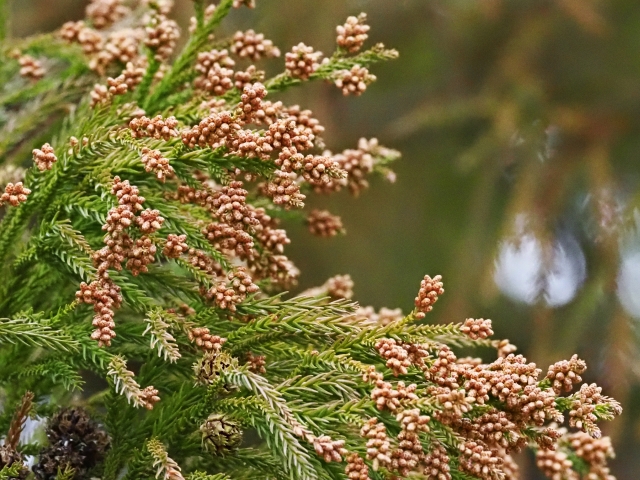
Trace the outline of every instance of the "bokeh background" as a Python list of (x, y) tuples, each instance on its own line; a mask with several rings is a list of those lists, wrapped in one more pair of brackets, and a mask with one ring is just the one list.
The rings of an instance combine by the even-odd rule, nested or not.
[[(619, 480), (640, 479), (640, 232), (640, 1), (622, 0), (257, 0), (258, 8), (233, 11), (220, 35), (254, 27), (285, 51), (302, 41), (328, 54), (334, 50), (335, 27), (348, 16), (367, 11), (372, 29), (370, 39), (400, 50), (400, 59), (373, 68), (378, 79), (361, 98), (345, 98), (330, 84), (318, 84), (285, 94), (282, 99), (312, 109), (326, 128), (325, 141), (333, 151), (354, 147), (359, 137), (377, 137), (382, 144), (402, 151), (404, 158), (395, 165), (398, 180), (393, 184), (378, 179), (357, 199), (347, 193), (311, 199), (311, 206), (325, 208), (342, 216), (348, 235), (332, 240), (315, 239), (300, 224), (287, 226), (293, 241), (288, 251), (302, 271), (300, 289), (318, 285), (333, 274), (350, 273), (355, 282), (356, 297), (362, 305), (397, 307), (409, 312), (423, 274), (442, 274), (447, 291), (429, 317), (435, 322), (457, 322), (469, 317), (492, 318), (497, 337), (508, 338), (542, 368), (575, 352), (588, 361), (587, 381), (596, 381), (625, 406), (624, 416), (603, 428), (615, 441), (618, 456), (611, 467)], [(83, 18), (85, 0), (14, 0), (11, 34), (21, 36), (53, 30), (66, 20)], [(192, 9), (190, 0), (177, 0), (174, 15), (186, 29)], [(522, 456), (523, 479), (537, 479), (529, 458)], [(283, 69), (282, 58), (265, 66), (273, 72)]]

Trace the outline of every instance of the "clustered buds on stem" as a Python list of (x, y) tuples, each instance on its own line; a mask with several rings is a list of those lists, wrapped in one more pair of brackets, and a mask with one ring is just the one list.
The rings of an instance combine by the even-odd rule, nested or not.
[(57, 162), (57, 158), (54, 152), (54, 150), (49, 143), (45, 143), (40, 149), (34, 149), (32, 153), (33, 155), (34, 161), (39, 170), (51, 170), (53, 163)]
[(354, 95), (359, 96), (366, 91), (367, 86), (376, 80), (375, 75), (369, 73), (368, 69), (359, 65), (355, 65), (349, 70), (344, 70), (336, 74), (335, 85), (342, 90), (343, 95)]
[(345, 24), (336, 28), (337, 36), (336, 40), (339, 47), (344, 49), (350, 53), (355, 53), (360, 50), (362, 46), (368, 37), (367, 33), (370, 28), (366, 23), (367, 18), (365, 13), (361, 13), (358, 17), (352, 16), (348, 17)]
[(0, 196), (0, 207), (6, 202), (10, 203), (12, 206), (16, 207), (27, 200), (27, 197), (32, 191), (24, 187), (22, 182), (18, 182), (16, 183), (8, 183), (6, 187), (4, 192)]
[(236, 55), (242, 58), (248, 58), (254, 61), (258, 61), (263, 57), (280, 57), (280, 50), (274, 46), (271, 40), (265, 39), (264, 34), (258, 33), (251, 29), (245, 32), (237, 31), (233, 37), (233, 42), (231, 46), (231, 52)]
[(291, 51), (285, 54), (285, 65), (286, 71), (293, 77), (305, 80), (318, 69), (320, 60), (322, 57), (322, 52), (314, 51), (313, 47), (305, 45), (304, 43), (300, 43), (293, 47)]

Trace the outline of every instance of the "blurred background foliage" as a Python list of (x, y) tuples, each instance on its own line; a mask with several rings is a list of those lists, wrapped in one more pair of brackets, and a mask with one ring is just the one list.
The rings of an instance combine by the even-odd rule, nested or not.
[[(447, 292), (431, 314), (431, 322), (449, 322), (471, 317), (493, 318), (496, 336), (509, 338), (532, 360), (545, 366), (576, 352), (590, 364), (585, 380), (598, 382), (625, 406), (625, 415), (604, 428), (615, 440), (618, 457), (612, 467), (619, 480), (640, 479), (640, 342), (637, 331), (640, 314), (640, 2), (624, 0), (257, 0), (257, 10), (235, 10), (220, 35), (253, 27), (285, 51), (301, 41), (327, 53), (333, 52), (335, 26), (363, 10), (368, 13), (372, 39), (400, 50), (400, 59), (374, 68), (378, 81), (360, 98), (343, 98), (334, 86), (321, 84), (285, 94), (282, 99), (311, 109), (326, 127), (325, 142), (334, 151), (355, 147), (358, 136), (376, 137), (385, 145), (403, 151), (395, 185), (379, 180), (354, 201), (348, 193), (311, 199), (311, 206), (326, 208), (342, 216), (348, 235), (328, 241), (311, 236), (301, 225), (290, 225), (290, 255), (302, 271), (300, 289), (320, 284), (331, 275), (349, 272), (356, 283), (355, 294), (361, 304), (410, 310), (421, 276), (442, 274)], [(13, 0), (11, 35), (23, 36), (55, 29), (66, 20), (82, 18), (85, 2), (78, 0)], [(177, 0), (175, 14), (185, 28), (192, 11), (190, 0)], [(537, 478), (523, 457), (524, 479)], [(274, 73), (282, 69), (282, 59), (265, 66)]]

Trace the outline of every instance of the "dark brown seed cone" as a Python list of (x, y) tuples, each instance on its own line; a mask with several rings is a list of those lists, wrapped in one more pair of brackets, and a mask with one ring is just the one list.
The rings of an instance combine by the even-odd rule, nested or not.
[(67, 465), (75, 470), (74, 479), (79, 479), (89, 470), (102, 460), (110, 445), (108, 435), (97, 423), (90, 418), (85, 410), (77, 408), (63, 408), (51, 417), (47, 425), (46, 433), (51, 445), (42, 450), (39, 461), (33, 468), (36, 478), (45, 480), (54, 479), (59, 467), (64, 469)]
[(226, 416), (221, 414), (211, 414), (208, 418), (200, 427), (203, 437), (203, 446), (210, 452), (215, 455), (223, 455), (236, 449), (241, 445), (243, 433), (238, 423)]
[[(16, 463), (23, 464), (23, 458), (21, 454), (14, 449), (6, 445), (2, 445), (0, 448), (0, 471), (5, 467), (10, 467)], [(29, 472), (28, 468), (26, 466), (22, 465), (20, 472), (18, 476), (12, 476), (7, 478), (13, 480), (15, 479), (22, 480), (26, 479)]]

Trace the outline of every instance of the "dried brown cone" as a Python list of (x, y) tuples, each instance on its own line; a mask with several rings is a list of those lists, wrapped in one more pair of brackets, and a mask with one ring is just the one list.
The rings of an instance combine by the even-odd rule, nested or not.
[(472, 340), (485, 339), (492, 335), (493, 335), (492, 325), (491, 320), (487, 319), (477, 319), (467, 318), (463, 324), (460, 328), (460, 331), (471, 338)]
[(287, 72), (291, 77), (298, 78), (302, 80), (306, 80), (316, 71), (319, 66), (320, 59), (322, 58), (322, 52), (318, 52), (314, 51), (313, 47), (308, 46), (303, 43), (300, 43), (293, 47), (291, 51), (285, 54), (285, 67)]
[(24, 459), (21, 453), (20, 453), (7, 444), (5, 444), (0, 446), (0, 472), (6, 467), (9, 468), (16, 464), (22, 465), (19, 468), (19, 473), (17, 477), (8, 477), (12, 480), (26, 480), (30, 470), (24, 464)]
[(433, 307), (433, 305), (444, 292), (442, 278), (439, 274), (432, 279), (429, 275), (425, 275), (424, 279), (422, 280), (418, 295), (415, 299), (415, 305), (418, 311), (416, 315), (417, 318), (423, 318), (425, 314), (431, 311)]
[(204, 327), (197, 327), (189, 330), (188, 335), (190, 341), (195, 343), (197, 347), (201, 348), (204, 351), (220, 351), (223, 345), (228, 339), (215, 335), (211, 335), (209, 329)]
[(169, 258), (179, 258), (183, 254), (188, 252), (189, 248), (186, 242), (186, 234), (181, 235), (169, 234), (166, 241), (165, 246), (163, 250), (163, 255)]
[(322, 237), (332, 237), (340, 234), (344, 234), (345, 230), (340, 217), (332, 214), (326, 210), (321, 210), (313, 209), (307, 217), (306, 222), (309, 231), (314, 235)]
[(174, 173), (173, 167), (169, 164), (169, 160), (163, 156), (159, 150), (153, 150), (143, 146), (141, 160), (145, 167), (145, 171), (149, 172), (153, 171), (156, 175), (157, 179), (163, 182), (165, 181), (167, 177), (172, 177)]
[(334, 82), (336, 86), (342, 90), (343, 95), (354, 95), (359, 96), (364, 92), (369, 84), (376, 80), (375, 75), (369, 73), (369, 71), (366, 67), (362, 67), (358, 65), (354, 65), (350, 70), (344, 70), (337, 73)]
[(6, 202), (10, 203), (12, 206), (16, 207), (27, 200), (27, 197), (32, 191), (24, 187), (22, 182), (18, 182), (16, 183), (8, 183), (6, 187), (4, 192), (0, 197), (0, 207)]
[(94, 27), (98, 29), (103, 29), (108, 27), (125, 16), (129, 13), (129, 9), (122, 4), (122, 0), (92, 0), (90, 4), (86, 7), (86, 15), (88, 19), (90, 19)]
[(41, 62), (33, 57), (29, 55), (22, 55), (18, 60), (20, 67), (20, 75), (25, 78), (32, 80), (38, 80), (45, 75), (46, 71), (43, 67)]
[(585, 362), (577, 357), (577, 355), (573, 355), (569, 361), (563, 360), (549, 366), (546, 378), (551, 380), (553, 389), (557, 395), (563, 392), (569, 392), (573, 389), (573, 385), (583, 382), (581, 375), (585, 371), (587, 367)]
[(57, 162), (57, 158), (54, 152), (54, 150), (49, 143), (45, 143), (40, 149), (34, 149), (32, 152), (34, 161), (36, 165), (40, 171), (49, 170), (52, 168), (53, 163)]
[(149, 49), (154, 52), (155, 59), (160, 62), (166, 61), (172, 54), (180, 35), (180, 31), (176, 22), (163, 15), (157, 15), (152, 18), (151, 22), (145, 29), (146, 35), (144, 42)]
[(336, 41), (339, 47), (351, 53), (359, 51), (368, 37), (367, 33), (370, 29), (370, 25), (366, 25), (367, 18), (365, 13), (361, 13), (358, 17), (352, 16), (348, 17), (344, 25), (338, 26), (336, 29), (337, 36)]
[(271, 40), (265, 39), (264, 34), (258, 33), (251, 29), (245, 32), (237, 31), (234, 35), (232, 41), (233, 42), (230, 49), (232, 53), (242, 58), (248, 58), (254, 61), (258, 61), (263, 57), (269, 57), (271, 58), (280, 56), (280, 50), (274, 46)]
[(135, 118), (128, 124), (134, 138), (149, 137), (160, 139), (168, 140), (173, 137), (177, 137), (178, 133), (176, 129), (178, 123), (175, 117), (171, 116), (165, 119), (160, 114), (151, 119), (145, 116), (139, 118)]

